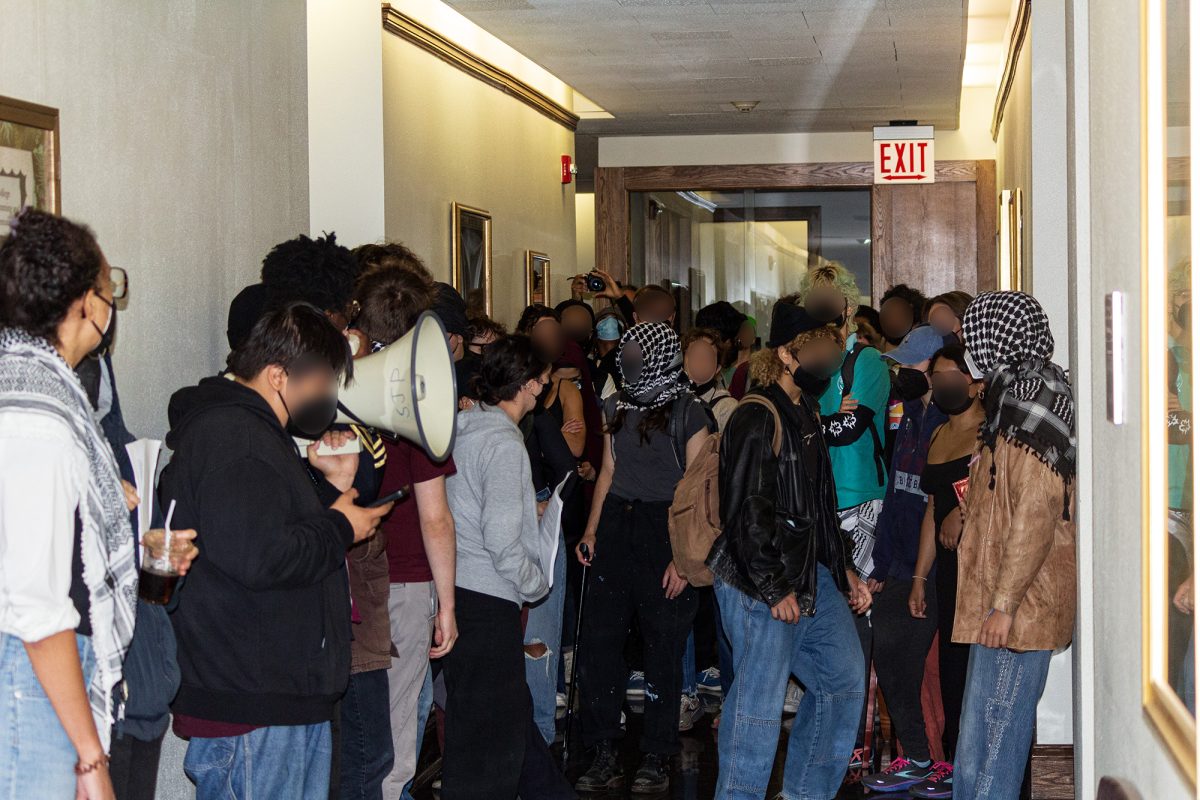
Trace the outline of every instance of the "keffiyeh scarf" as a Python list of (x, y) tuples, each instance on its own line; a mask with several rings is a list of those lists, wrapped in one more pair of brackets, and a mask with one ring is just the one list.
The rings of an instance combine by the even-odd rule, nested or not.
[(134, 538), (114, 455), (93, 415), (88, 399), (78, 377), (45, 339), (34, 337), (18, 329), (0, 329), (0, 409), (13, 409), (58, 418), (66, 424), (79, 448), (87, 455), (88, 473), (71, 476), (76, 485), (72, 487), (81, 499), (77, 510), (82, 529), (81, 541), (83, 580), (89, 592), (92, 644), (97, 666), (87, 689), (90, 706), (102, 744), (107, 752), (113, 719), (113, 689), (121, 679), (123, 662), (134, 628), (137, 594), (137, 570), (134, 558)]
[(988, 292), (977, 297), (968, 308), (963, 319), (963, 335), (966, 348), (987, 381), (985, 400), (985, 421), (980, 433), (985, 446), (994, 448), (999, 436), (1028, 450), (1069, 484), (1075, 478), (1077, 451), (1072, 388), (1063, 369), (1053, 362), (1054, 340), (1046, 314), (1036, 299), (1022, 292)]
[(667, 405), (689, 390), (689, 384), (683, 376), (683, 364), (678, 335), (667, 323), (656, 322), (638, 324), (628, 330), (621, 338), (617, 356), (624, 382), (616, 404), (618, 410), (649, 410)]

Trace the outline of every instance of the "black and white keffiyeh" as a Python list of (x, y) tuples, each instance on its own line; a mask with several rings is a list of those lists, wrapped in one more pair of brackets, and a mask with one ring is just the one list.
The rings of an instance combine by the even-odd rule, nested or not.
[(666, 322), (640, 323), (628, 330), (621, 338), (617, 355), (624, 382), (616, 404), (618, 410), (649, 410), (667, 405), (689, 390), (690, 384), (683, 376), (683, 364), (679, 336)]
[(45, 339), (34, 337), (19, 329), (0, 329), (0, 409), (13, 409), (62, 419), (88, 460), (87, 472), (70, 476), (81, 499), (78, 514), (82, 530), (81, 541), (83, 580), (89, 592), (92, 645), (97, 667), (87, 689), (89, 702), (102, 744), (107, 752), (113, 719), (113, 689), (121, 679), (123, 662), (134, 629), (137, 595), (137, 571), (134, 555), (134, 538), (115, 459), (109, 444), (96, 421), (85, 392), (76, 374)]
[(1006, 291), (981, 293), (968, 307), (964, 315), (962, 330), (966, 349), (987, 380), (985, 400), (986, 419), (980, 433), (984, 444), (994, 448), (998, 436), (1026, 448), (1068, 483), (1075, 477), (1077, 450), (1075, 430), (1073, 391), (1064, 370), (1052, 361), (1054, 340), (1046, 314), (1036, 299), (1026, 293)]

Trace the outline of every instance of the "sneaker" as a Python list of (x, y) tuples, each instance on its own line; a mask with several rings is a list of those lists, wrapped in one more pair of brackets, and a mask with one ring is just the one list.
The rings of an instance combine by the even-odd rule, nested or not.
[(656, 794), (667, 790), (669, 786), (668, 757), (655, 754), (646, 754), (635, 775), (630, 791), (635, 794)]
[(564, 649), (562, 654), (563, 658), (563, 674), (568, 683), (573, 677), (574, 648), (567, 649)]
[(610, 789), (617, 789), (622, 787), (624, 780), (624, 773), (619, 763), (614, 743), (610, 741), (601, 741), (595, 748), (593, 761), (590, 767), (578, 780), (575, 786), (576, 790), (583, 792), (604, 792)]
[(720, 680), (721, 676), (719, 668), (715, 667), (710, 667), (697, 674), (696, 681), (697, 692), (715, 696), (721, 696), (722, 692), (721, 684)]
[(641, 671), (632, 671), (629, 676), (626, 693), (627, 699), (634, 700), (643, 700), (645, 695), (645, 674)]
[(682, 732), (691, 730), (694, 726), (696, 722), (704, 716), (703, 706), (698, 696), (694, 695), (682, 694), (680, 701), (680, 710), (678, 730)]
[(556, 709), (566, 709), (568, 700), (567, 694), (560, 692), (556, 694)]
[(910, 797), (939, 799), (946, 798), (951, 798), (953, 794), (953, 765), (946, 762), (935, 762), (931, 768), (931, 774), (927, 780), (917, 784), (909, 789)]
[(916, 785), (929, 780), (934, 774), (934, 763), (924, 767), (918, 766), (908, 759), (902, 757), (894, 759), (889, 766), (882, 772), (864, 776), (862, 780), (862, 786), (870, 791), (885, 793), (904, 792)]
[(797, 713), (803, 695), (803, 691), (799, 685), (795, 681), (790, 681), (787, 687), (783, 710), (784, 714), (793, 714)]

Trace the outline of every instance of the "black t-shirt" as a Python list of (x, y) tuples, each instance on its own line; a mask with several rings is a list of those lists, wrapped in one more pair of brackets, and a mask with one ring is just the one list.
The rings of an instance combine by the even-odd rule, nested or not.
[[(646, 442), (642, 441), (638, 426), (645, 412), (638, 410), (627, 410), (620, 430), (611, 438), (615, 457), (615, 468), (610, 493), (625, 499), (649, 502), (670, 502), (673, 498), (676, 485), (683, 476), (684, 468), (677, 459), (668, 424), (665, 429), (653, 431)], [(694, 434), (709, 428), (709, 416), (702, 402), (693, 395), (689, 397), (685, 407), (675, 413), (685, 413), (683, 449)], [(615, 401), (606, 405), (606, 413), (611, 415), (615, 407)]]

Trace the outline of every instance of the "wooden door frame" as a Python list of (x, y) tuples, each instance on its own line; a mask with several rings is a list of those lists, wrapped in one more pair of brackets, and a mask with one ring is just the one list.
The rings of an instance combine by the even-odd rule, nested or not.
[[(826, 162), (822, 163), (692, 166), (602, 167), (595, 169), (596, 264), (621, 281), (628, 281), (630, 265), (630, 192), (769, 189), (814, 190), (857, 188), (872, 190), (871, 235), (878, 238), (886, 226), (881, 216), (886, 206), (878, 200), (892, 187), (874, 184), (872, 162)], [(976, 189), (977, 292), (994, 288), (996, 280), (995, 234), (996, 230), (996, 169), (994, 160), (952, 160), (936, 162), (935, 178), (939, 182), (973, 182)], [(872, 247), (872, 274), (876, 283), (885, 280), (888, 248), (884, 245)], [(881, 297), (884, 287), (876, 285), (871, 287), (874, 298)]]

